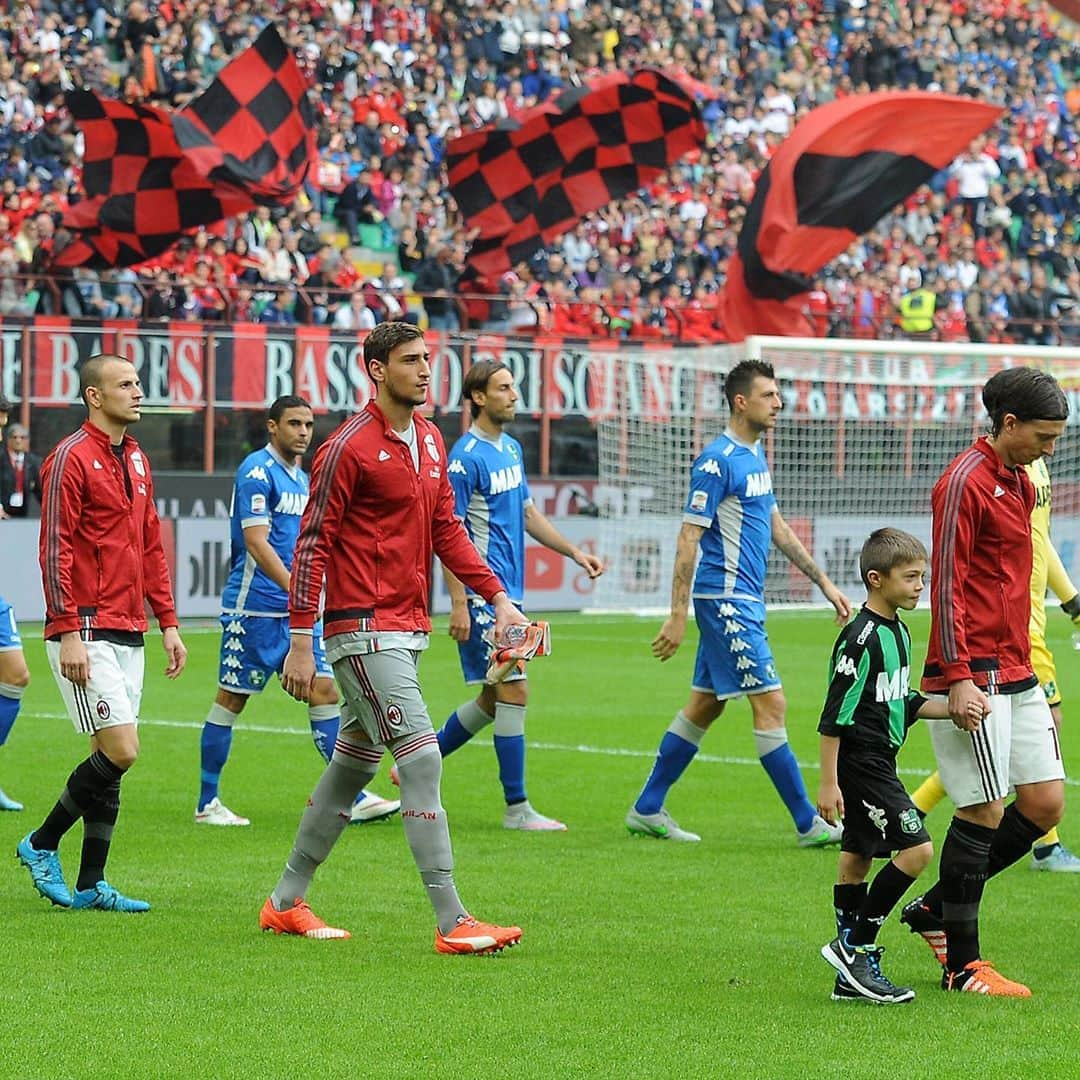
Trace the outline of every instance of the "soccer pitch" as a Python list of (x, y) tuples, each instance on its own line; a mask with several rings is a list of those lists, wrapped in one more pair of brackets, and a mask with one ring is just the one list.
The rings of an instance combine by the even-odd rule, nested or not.
[[(154, 906), (144, 917), (63, 911), (38, 898), (13, 852), (20, 837), (42, 819), (86, 745), (64, 716), (36, 627), (22, 628), (33, 680), (11, 738), (0, 754), (0, 785), (27, 805), (22, 814), (0, 814), (0, 897), (7, 912), (0, 1017), (0, 1075), (5, 1077), (370, 1078), (734, 1077), (825, 1078), (1075, 1076), (1080, 1014), (1076, 993), (1080, 879), (1029, 872), (1027, 859), (990, 884), (982, 911), (984, 954), (1034, 991), (1026, 1001), (943, 994), (929, 949), (892, 917), (881, 934), (887, 975), (918, 990), (913, 1004), (890, 1007), (829, 1001), (833, 975), (818, 950), (834, 934), (831, 902), (836, 850), (797, 850), (791, 823), (755, 757), (746, 702), (731, 704), (667, 804), (678, 821), (704, 836), (699, 845), (630, 838), (621, 821), (648, 771), (661, 733), (686, 696), (696, 640), (692, 629), (678, 656), (662, 666), (648, 652), (660, 620), (552, 615), (554, 655), (530, 665), (529, 790), (534, 806), (569, 823), (563, 834), (507, 833), (491, 740), (482, 736), (446, 761), (443, 784), (463, 900), (479, 918), (523, 926), (522, 946), (493, 958), (439, 957), (432, 949), (434, 921), (397, 821), (349, 828), (308, 894), (315, 912), (354, 934), (349, 942), (288, 939), (258, 932), (257, 914), (288, 853), (305, 799), (321, 771), (303, 709), (275, 685), (246, 709), (221, 786), (223, 801), (254, 821), (250, 829), (195, 828), (199, 734), (216, 682), (218, 633), (190, 629), (188, 669), (177, 683), (166, 683), (159, 636), (148, 637), (141, 758), (126, 781), (108, 878)], [(825, 612), (771, 614), (769, 631), (789, 702), (788, 732), (814, 799), (818, 782), (816, 724), (835, 627)], [(435, 726), (467, 696), (443, 619), (421, 666), (421, 677)], [(1065, 619), (1051, 612), (1051, 638), (1065, 699), (1065, 753), (1070, 772), (1080, 774), (1080, 678)], [(928, 737), (917, 725), (899, 759), (909, 787), (933, 767)], [(60, 850), (66, 873), (73, 880), (81, 834), (77, 825)], [(920, 612), (909, 619), (920, 667), (929, 619)], [(1061, 829), (1065, 841), (1080, 848), (1080, 810), (1071, 809)], [(939, 850), (950, 812), (939, 806), (928, 825)], [(374, 789), (391, 792), (385, 760)]]

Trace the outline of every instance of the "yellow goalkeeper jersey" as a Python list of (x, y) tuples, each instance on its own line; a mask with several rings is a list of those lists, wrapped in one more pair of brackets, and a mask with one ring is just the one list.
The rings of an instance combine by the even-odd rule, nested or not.
[(1036, 489), (1036, 504), (1031, 516), (1033, 558), (1032, 563), (1030, 632), (1033, 638), (1045, 638), (1046, 617), (1045, 600), (1048, 587), (1062, 603), (1077, 595), (1077, 590), (1071, 581), (1050, 539), (1051, 493), (1051, 482), (1045, 458), (1041, 458), (1024, 467)]

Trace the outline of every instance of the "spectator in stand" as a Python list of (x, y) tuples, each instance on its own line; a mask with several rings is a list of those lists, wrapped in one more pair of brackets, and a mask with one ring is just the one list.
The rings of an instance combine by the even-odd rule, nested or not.
[(365, 302), (365, 294), (363, 289), (357, 289), (351, 294), (348, 304), (338, 308), (333, 320), (334, 329), (344, 330), (367, 331), (372, 329), (377, 325), (376, 318)]
[(453, 250), (447, 245), (441, 245), (419, 266), (414, 282), (414, 289), (422, 298), (429, 329), (444, 331), (456, 331), (460, 325), (454, 294), (457, 290), (460, 275), (453, 263)]

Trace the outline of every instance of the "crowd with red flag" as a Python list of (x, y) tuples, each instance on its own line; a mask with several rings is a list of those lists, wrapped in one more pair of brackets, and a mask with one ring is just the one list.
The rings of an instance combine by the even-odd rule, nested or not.
[[(740, 236), (764, 172), (789, 133), (816, 108), (873, 91), (897, 88), (950, 94), (997, 106), (1001, 118), (954, 160), (943, 162), (817, 273), (805, 274), (793, 305), (814, 334), (1067, 344), (1080, 341), (1080, 188), (1075, 118), (1080, 109), (1076, 30), (1037, 0), (939, 0), (923, 5), (887, 5), (868, 0), (647, 0), (625, 10), (587, 1), (508, 0), (500, 4), (390, 0), (179, 0), (175, 2), (35, 0), (0, 13), (0, 315), (55, 312), (69, 316), (313, 322), (359, 330), (382, 318), (410, 317), (444, 330), (465, 324), (525, 334), (547, 329), (569, 336), (718, 341), (738, 336), (721, 298), (729, 274), (746, 266)], [(196, 99), (272, 23), (314, 85), (318, 157), (299, 196), (288, 205), (264, 205), (198, 233), (133, 267), (56, 266), (57, 249), (70, 242), (64, 220), (87, 195), (84, 138), (65, 106), (65, 94), (82, 88), (133, 106), (176, 110)], [(693, 86), (705, 141), (635, 189), (610, 191), (617, 198), (499, 271), (476, 298), (474, 278), (462, 280), (471, 244), (482, 240), (451, 193), (447, 144), (491, 124), (514, 125), (533, 107), (653, 68)], [(933, 133), (937, 122), (912, 113), (898, 121), (916, 135)]]

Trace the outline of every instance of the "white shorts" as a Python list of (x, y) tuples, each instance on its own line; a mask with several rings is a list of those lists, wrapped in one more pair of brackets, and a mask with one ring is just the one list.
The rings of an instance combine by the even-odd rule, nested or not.
[(1015, 694), (991, 695), (992, 712), (974, 733), (962, 731), (948, 719), (927, 721), (942, 782), (951, 800), (959, 808), (992, 802), (1005, 798), (1011, 788), (1019, 785), (1064, 779), (1064, 768), (1056, 731), (1045, 694), (1039, 685)]
[(77, 686), (60, 673), (60, 641), (46, 641), (46, 649), (49, 661), (69, 716), (77, 731), (91, 735), (102, 729), (130, 724), (137, 724), (144, 678), (144, 647), (123, 645), (100, 641), (86, 642), (90, 673), (85, 688)]

